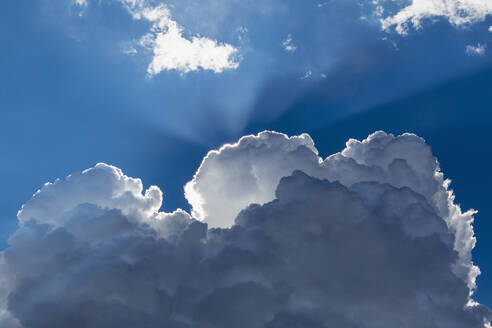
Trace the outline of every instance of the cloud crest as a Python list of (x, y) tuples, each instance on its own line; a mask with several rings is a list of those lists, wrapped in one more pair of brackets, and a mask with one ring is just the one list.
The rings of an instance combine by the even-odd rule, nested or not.
[[(475, 240), (473, 234), (473, 212), (461, 212), (429, 148), (421, 138), (409, 133), (396, 137), (379, 131), (362, 141), (349, 140), (343, 151), (321, 161), (311, 138), (306, 134), (291, 137), (278, 133), (266, 131), (209, 153), (187, 188), (187, 195), (200, 222), (182, 210), (171, 213), (160, 212), (162, 192), (153, 186), (144, 191), (140, 180), (128, 177), (118, 168), (102, 164), (44, 186), (19, 211), (19, 229), (10, 240), (10, 248), (0, 253), (0, 325), (7, 328), (48, 327), (256, 327), (283, 327), (287, 324), (298, 327), (405, 327), (483, 327), (491, 319), (490, 310), (470, 299), (478, 269), (470, 260)], [(209, 229), (223, 220), (235, 225), (228, 229)]]
[(312, 139), (307, 134), (291, 137), (279, 133), (266, 131), (256, 135), (244, 136), (236, 144), (226, 145), (218, 150), (209, 152), (194, 177), (185, 188), (185, 195), (192, 206), (194, 216), (203, 220), (213, 227), (230, 227), (239, 211), (250, 203), (265, 203), (274, 199), (274, 192), (281, 178), (290, 174), (295, 170), (301, 170), (312, 176), (339, 182), (346, 186), (365, 181), (375, 181), (381, 183), (387, 183), (398, 188), (407, 187), (424, 196), (434, 209), (459, 236), (454, 245), (460, 254), (460, 259), (455, 266), (456, 273), (467, 282), (471, 289), (475, 288), (475, 281), (480, 269), (471, 263), (471, 251), (475, 244), (472, 224), (474, 211), (463, 212), (454, 202), (454, 196), (449, 187), (450, 181), (444, 179), (437, 160), (423, 139), (411, 134), (405, 134), (396, 137), (381, 131), (375, 133), (362, 141), (352, 139), (347, 142), (345, 149), (324, 159), (320, 157)]

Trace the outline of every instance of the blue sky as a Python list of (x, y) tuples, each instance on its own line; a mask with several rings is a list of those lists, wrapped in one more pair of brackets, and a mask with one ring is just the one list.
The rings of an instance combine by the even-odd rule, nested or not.
[[(130, 176), (140, 177), (146, 186), (154, 184), (164, 191), (164, 210), (190, 209), (183, 195), (183, 186), (190, 180), (208, 151), (243, 135), (269, 129), (292, 135), (307, 132), (312, 136), (322, 157), (341, 150), (349, 138), (362, 139), (378, 129), (395, 134), (412, 132), (424, 137), (439, 160), (446, 177), (452, 179), (457, 201), (464, 209), (477, 208), (475, 228), (478, 241), (473, 257), (483, 272), (478, 281), (477, 301), (492, 307), (492, 259), (488, 255), (492, 247), (492, 207), (489, 197), (492, 180), (489, 173), (492, 149), (489, 139), (492, 99), (492, 37), (492, 12), (484, 4), (482, 17), (461, 17), (470, 20), (459, 25), (452, 14), (437, 16), (427, 13), (420, 27), (409, 26), (406, 34), (392, 26), (383, 31), (380, 19), (397, 15), (404, 7), (403, 2), (325, 1), (226, 1), (219, 3), (214, 1), (146, 2), (142, 8), (118, 1), (92, 1), (78, 5), (69, 1), (19, 0), (4, 2), (0, 17), (1, 60), (0, 101), (0, 144), (3, 193), (0, 199), (0, 244), (6, 248), (8, 238), (17, 228), (17, 211), (44, 183), (104, 162), (120, 167)], [(142, 45), (142, 36), (166, 34), (152, 26), (161, 21), (131, 17), (159, 5), (167, 7), (171, 16), (164, 16), (165, 23), (176, 22), (182, 27), (182, 37), (189, 40), (195, 37), (214, 41), (217, 48), (229, 45), (236, 50), (230, 59), (221, 72), (207, 69), (207, 57), (197, 69), (172, 68), (149, 72), (149, 64), (155, 60), (153, 45)], [(386, 11), (378, 17), (378, 7)]]

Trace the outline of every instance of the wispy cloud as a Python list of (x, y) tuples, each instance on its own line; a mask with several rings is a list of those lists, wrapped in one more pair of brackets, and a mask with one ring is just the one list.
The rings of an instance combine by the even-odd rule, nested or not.
[[(381, 19), (382, 29), (388, 30), (394, 27), (397, 32), (404, 35), (407, 34), (410, 27), (417, 29), (422, 28), (422, 21), (439, 17), (445, 18), (452, 24), (456, 26), (461, 26), (485, 20), (488, 15), (492, 15), (492, 1), (488, 0), (412, 0), (409, 5), (403, 8), (394, 15), (391, 15)], [(381, 1), (377, 0), (374, 2), (380, 6)]]
[(311, 79), (313, 72), (311, 70), (307, 70), (309, 71), (306, 71), (304, 75), (300, 78), (304, 80)]
[(297, 46), (293, 44), (293, 40), (291, 34), (289, 34), (285, 40), (282, 43), (283, 48), (288, 52), (294, 52), (297, 48)]
[(87, 1), (89, 0), (74, 0), (76, 5), (81, 6), (85, 6), (89, 3)]

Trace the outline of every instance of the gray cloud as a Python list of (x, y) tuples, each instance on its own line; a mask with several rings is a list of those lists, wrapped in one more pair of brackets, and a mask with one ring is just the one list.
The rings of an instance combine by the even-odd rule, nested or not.
[[(163, 195), (156, 186), (144, 191), (140, 180), (127, 177), (117, 168), (104, 164), (44, 186), (23, 207), (19, 214), (20, 227), (10, 240), (10, 247), (0, 254), (0, 325), (7, 328), (106, 327), (297, 327), (484, 327), (491, 316), (489, 309), (471, 300), (477, 269), (470, 261), (474, 241), (472, 224), (473, 212), (461, 213), (429, 148), (421, 138), (408, 134), (396, 137), (379, 132), (362, 141), (350, 140), (342, 152), (321, 161), (309, 135), (293, 137), (271, 132), (263, 132), (209, 153), (190, 185), (201, 199), (205, 215), (198, 220), (181, 210), (171, 213), (159, 212)], [(231, 228), (212, 228), (221, 205), (230, 216)]]

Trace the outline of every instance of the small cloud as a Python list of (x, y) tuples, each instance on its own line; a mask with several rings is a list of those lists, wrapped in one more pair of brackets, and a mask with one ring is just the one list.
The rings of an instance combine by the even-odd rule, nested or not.
[(293, 40), (291, 34), (289, 34), (285, 40), (282, 43), (283, 48), (288, 52), (293, 52), (298, 48), (292, 42)]
[(73, 13), (80, 17), (82, 17), (83, 16), (86, 9), (87, 8), (89, 3), (87, 2), (90, 0), (72, 0), (71, 3), (73, 6), (74, 11)]
[(301, 79), (306, 80), (311, 78), (313, 73), (312, 73), (311, 69), (310, 71), (309, 69)]
[(324, 73), (321, 73), (321, 77), (322, 79), (326, 79), (327, 77), (328, 76)]
[(247, 32), (248, 34), (248, 30), (247, 28), (243, 26), (239, 26), (236, 30), (238, 33), (238, 40), (241, 41), (242, 41), (244, 37), (243, 34), (244, 36)]
[(149, 65), (147, 70), (150, 76), (156, 75), (165, 70), (175, 70), (185, 73), (192, 71), (205, 70), (209, 70), (215, 73), (220, 73), (227, 69), (236, 69), (239, 65), (239, 60), (237, 55), (238, 49), (229, 44), (221, 43), (216, 40), (196, 35), (189, 39), (185, 38), (183, 35), (184, 28), (172, 19), (169, 9), (164, 5), (160, 5), (156, 7), (148, 7), (140, 5), (128, 5), (128, 9), (135, 19), (144, 19), (152, 23), (151, 31), (142, 37), (139, 41), (140, 46), (151, 51), (153, 55), (152, 61)]
[(381, 38), (382, 41), (389, 42), (395, 50), (400, 50), (397, 43), (393, 40), (392, 40), (385, 36)]
[(490, 26), (488, 30), (490, 32), (492, 32), (492, 26)]
[(135, 48), (132, 48), (124, 50), (124, 53), (128, 55), (134, 55), (138, 53), (138, 52)]
[(377, 17), (382, 17), (384, 13), (384, 8), (380, 5), (373, 1), (373, 5), (374, 3), (375, 5), (374, 15)]
[[(124, 48), (123, 53), (130, 55), (138, 54), (137, 48), (145, 49), (152, 55), (152, 59), (148, 66), (147, 71), (150, 76), (158, 74), (165, 70), (176, 70), (183, 74), (192, 71), (207, 70), (220, 73), (227, 69), (236, 69), (239, 65), (241, 58), (236, 47), (220, 41), (202, 36), (198, 33), (189, 37), (185, 37), (185, 30), (179, 23), (174, 20), (169, 9), (174, 7), (162, 4), (154, 6), (148, 0), (117, 0), (127, 10), (134, 20), (144, 20), (151, 24), (150, 31), (137, 40), (132, 42), (132, 46)], [(87, 7), (89, 0), (71, 0), (74, 5), (80, 7)], [(241, 27), (238, 31), (244, 33), (248, 30)]]
[(237, 29), (238, 32), (241, 33), (247, 33), (248, 31), (248, 29), (247, 28), (243, 26), (239, 26)]
[(466, 54), (470, 56), (482, 56), (484, 55), (486, 50), (486, 46), (482, 44), (479, 43), (475, 46), (471, 45), (467, 45), (466, 48)]
[(422, 22), (427, 21), (434, 21), (438, 18), (443, 18), (447, 20), (454, 26), (464, 26), (483, 21), (492, 14), (492, 5), (490, 5), (490, 0), (421, 0), (407, 1), (409, 4), (401, 9), (393, 15), (383, 16), (382, 8), (378, 0), (374, 0), (375, 10), (375, 15), (381, 17), (382, 29), (387, 31), (394, 27), (395, 31), (402, 35), (406, 35), (411, 27), (418, 30), (422, 28)]

